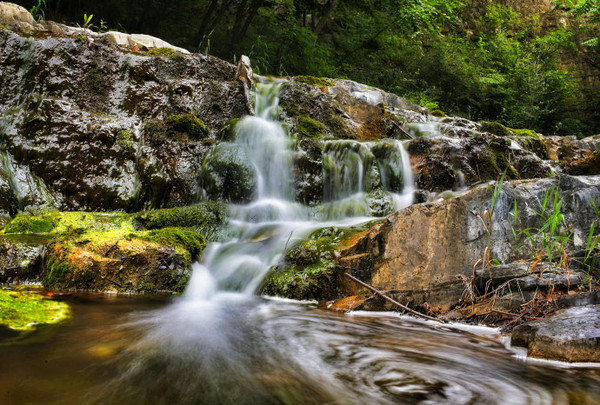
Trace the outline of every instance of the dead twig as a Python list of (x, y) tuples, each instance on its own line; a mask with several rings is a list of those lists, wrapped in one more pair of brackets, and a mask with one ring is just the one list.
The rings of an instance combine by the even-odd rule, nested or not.
[(416, 316), (419, 317), (435, 321), (442, 323), (446, 323), (443, 320), (423, 314), (411, 309), (395, 300), (387, 296), (380, 291), (356, 278), (348, 273), (344, 273), (345, 276), (349, 278), (353, 281), (362, 286), (368, 289), (381, 297), (387, 301)]

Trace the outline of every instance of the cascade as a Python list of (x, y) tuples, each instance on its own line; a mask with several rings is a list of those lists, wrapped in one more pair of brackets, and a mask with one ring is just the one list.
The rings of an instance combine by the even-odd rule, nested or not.
[(370, 219), (375, 216), (383, 216), (412, 203), (413, 186), (409, 160), (401, 142), (393, 141), (376, 143), (341, 140), (326, 141), (323, 149), (324, 203), (316, 207), (304, 206), (294, 200), (293, 179), (294, 140), (276, 120), (281, 81), (271, 81), (257, 84), (255, 106), (256, 116), (246, 116), (235, 126), (235, 139), (222, 147), (243, 151), (256, 182), (253, 200), (246, 204), (231, 204), (232, 217), (228, 229), (229, 240), (215, 243), (206, 250), (203, 264), (194, 264), (194, 273), (184, 297), (189, 300), (208, 299), (221, 292), (236, 291), (251, 296), (271, 267), (280, 263), (286, 247), (291, 246), (315, 229), (335, 225), (353, 225)]

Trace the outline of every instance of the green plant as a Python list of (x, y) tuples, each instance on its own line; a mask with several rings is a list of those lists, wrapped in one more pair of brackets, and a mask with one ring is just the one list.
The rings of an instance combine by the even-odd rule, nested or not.
[(90, 14), (89, 16), (86, 14), (84, 14), (83, 20), (83, 24), (81, 27), (81, 28), (88, 29), (92, 29), (94, 26), (91, 22), (93, 18), (93, 14)]
[(490, 247), (492, 227), (493, 223), (492, 218), (499, 197), (502, 191), (503, 184), (506, 174), (506, 170), (505, 170), (495, 185), (492, 191), (492, 197), (490, 205), (490, 208), (484, 211), (483, 215), (477, 217), (481, 222), (484, 227), (486, 234), (486, 242), (482, 257), (473, 266), (473, 282), (475, 279), (475, 272), (478, 265), (481, 265), (482, 273), (484, 273), (486, 269), (489, 274), (489, 278), (488, 285), (486, 285), (486, 294), (489, 285), (492, 281), (492, 276), (491, 269), (492, 265), (497, 265), (501, 263), (496, 259), (491, 259), (490, 254)]
[(38, 0), (36, 5), (33, 6), (30, 10), (30, 12), (34, 18), (38, 21), (44, 20), (45, 18), (45, 13), (47, 8), (46, 1), (47, 0)]

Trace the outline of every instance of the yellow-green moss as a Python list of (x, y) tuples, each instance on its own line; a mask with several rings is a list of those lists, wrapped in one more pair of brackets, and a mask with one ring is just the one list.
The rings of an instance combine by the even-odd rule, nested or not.
[(183, 133), (194, 139), (200, 139), (205, 138), (208, 134), (208, 130), (203, 121), (193, 114), (186, 114), (182, 115), (173, 115), (168, 117), (165, 121), (168, 127), (167, 131), (172, 134), (175, 133)]
[(435, 109), (429, 112), (433, 116), (440, 118), (446, 117), (446, 115), (442, 110), (438, 109)]
[(10, 291), (3, 288), (0, 291), (0, 323), (7, 326), (12, 329), (24, 331), (33, 329), (38, 324), (52, 324), (60, 322), (66, 319), (70, 316), (70, 310), (68, 304), (61, 302), (52, 300), (37, 292), (31, 291)]
[(147, 56), (148, 55), (164, 57), (169, 58), (183, 58), (183, 54), (171, 48), (163, 47), (155, 49), (146, 52)]
[(197, 258), (206, 245), (204, 236), (196, 232), (179, 228), (170, 227), (149, 231), (141, 235), (140, 234), (140, 239), (163, 245), (179, 246), (189, 251), (193, 258)]
[(50, 232), (55, 226), (52, 220), (44, 217), (18, 215), (9, 223), (3, 229), (4, 233), (9, 234), (37, 234)]
[(532, 152), (536, 154), (543, 159), (547, 158), (547, 146), (545, 143), (535, 131), (527, 129), (509, 129), (510, 133), (509, 138), (517, 143), (525, 149)]
[(295, 81), (305, 83), (314, 86), (321, 87), (326, 87), (335, 86), (335, 83), (331, 80), (326, 78), (310, 76), (305, 76), (301, 75), (295, 77)]
[(316, 139), (322, 138), (327, 132), (327, 127), (322, 123), (313, 119), (308, 116), (301, 116), (297, 118), (295, 127), (298, 135), (303, 138), (307, 138)]
[(481, 124), (481, 130), (484, 132), (488, 132), (495, 135), (500, 136), (508, 137), (512, 134), (511, 133), (509, 129), (503, 125), (497, 122), (492, 122), (482, 121)]

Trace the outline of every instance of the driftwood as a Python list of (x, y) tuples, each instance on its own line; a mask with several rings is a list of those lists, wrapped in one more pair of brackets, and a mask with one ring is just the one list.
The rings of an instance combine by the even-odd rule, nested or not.
[(387, 296), (380, 291), (373, 287), (369, 285), (354, 277), (348, 273), (344, 273), (345, 276), (349, 278), (353, 281), (362, 286), (368, 289), (381, 297), (396, 306), (418, 317), (439, 322), (444, 324), (444, 321), (440, 319), (430, 316), (421, 313), (411, 309), (397, 301)]

